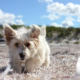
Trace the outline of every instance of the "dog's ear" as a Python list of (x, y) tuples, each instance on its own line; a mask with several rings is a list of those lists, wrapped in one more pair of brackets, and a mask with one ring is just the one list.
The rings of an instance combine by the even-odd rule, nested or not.
[(32, 25), (31, 36), (31, 38), (38, 38), (41, 32), (41, 31), (40, 27), (36, 25)]
[(46, 26), (43, 25), (41, 28), (41, 35), (45, 37), (46, 37)]
[(3, 25), (4, 31), (4, 36), (6, 40), (7, 44), (13, 39), (16, 34), (16, 33), (9, 25), (5, 24)]

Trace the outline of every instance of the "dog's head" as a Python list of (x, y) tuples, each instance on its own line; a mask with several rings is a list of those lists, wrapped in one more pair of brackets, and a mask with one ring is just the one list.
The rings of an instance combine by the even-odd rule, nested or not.
[(39, 39), (40, 31), (41, 33), (40, 27), (36, 26), (38, 25), (33, 25), (31, 29), (27, 30), (23, 28), (16, 30), (12, 29), (9, 25), (5, 25), (3, 26), (4, 28), (4, 35), (6, 42), (9, 47), (9, 54), (12, 56), (14, 56), (12, 57), (16, 59), (17, 57), (18, 60), (25, 61), (25, 60), (31, 58), (32, 56), (33, 58), (36, 53), (38, 49), (39, 43)]

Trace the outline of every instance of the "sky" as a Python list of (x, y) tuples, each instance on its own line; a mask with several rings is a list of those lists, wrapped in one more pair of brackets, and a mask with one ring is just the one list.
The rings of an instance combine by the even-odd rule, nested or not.
[(10, 24), (25, 25), (34, 25), (32, 24), (41, 25), (49, 25), (61, 27), (67, 27), (71, 26), (76, 27), (80, 27), (80, 0), (0, 0), (0, 24)]

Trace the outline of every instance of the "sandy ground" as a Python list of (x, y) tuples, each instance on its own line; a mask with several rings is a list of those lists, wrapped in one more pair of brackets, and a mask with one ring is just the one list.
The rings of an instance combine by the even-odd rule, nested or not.
[[(78, 56), (80, 53), (80, 44), (51, 44), (53, 43), (49, 44), (50, 45), (51, 53), (50, 58), (51, 56), (51, 62), (49, 67), (48, 68), (42, 67), (39, 68), (34, 70), (32, 73), (22, 74), (15, 73), (11, 73), (7, 74), (4, 78), (6, 80), (80, 80), (80, 78), (78, 77), (74, 77), (76, 69), (76, 64)], [(5, 68), (8, 64), (9, 60), (8, 53), (7, 54), (8, 50), (8, 47), (4, 44), (0, 44), (0, 76), (1, 76), (3, 72), (5, 69)]]

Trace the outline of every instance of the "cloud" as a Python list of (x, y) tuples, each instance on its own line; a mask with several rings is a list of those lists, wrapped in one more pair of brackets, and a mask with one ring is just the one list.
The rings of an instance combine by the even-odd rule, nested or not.
[(74, 25), (73, 22), (74, 21), (76, 20), (71, 17), (67, 17), (66, 20), (65, 19), (62, 23), (62, 27), (69, 27)]
[(51, 26), (60, 27), (66, 27), (66, 28), (74, 25), (72, 21), (70, 21), (64, 20), (62, 23), (62, 25), (60, 25), (56, 23), (52, 23), (50, 24)]
[(50, 24), (51, 26), (60, 27), (66, 27), (66, 28), (74, 25), (72, 21), (64, 20), (61, 25), (60, 25), (56, 23), (52, 23)]
[(74, 25), (72, 21), (66, 21), (66, 20), (62, 22), (62, 26), (65, 27), (69, 27)]
[(21, 15), (16, 16), (19, 18), (23, 18), (23, 16)]
[(15, 24), (14, 19), (15, 19), (15, 15), (14, 14), (6, 13), (4, 13), (0, 8), (0, 24), (8, 23), (9, 24)]
[(57, 23), (52, 23), (49, 25), (57, 27), (62, 27), (62, 25), (58, 25)]
[(77, 21), (80, 22), (80, 17), (78, 17)]
[(79, 22), (80, 22), (80, 19), (76, 20)]
[(47, 7), (47, 10), (48, 12), (60, 15), (68, 15), (75, 16), (79, 17), (80, 15), (80, 5), (71, 3), (69, 3), (65, 5), (61, 3), (56, 2), (51, 4), (50, 3)]
[(23, 25), (25, 23), (21, 20), (23, 19), (18, 19), (20, 20), (16, 20), (16, 24), (19, 25)]
[(60, 25), (56, 23), (52, 23), (50, 24), (51, 26), (60, 27), (66, 27), (66, 28), (74, 25), (73, 22), (74, 21), (76, 20), (70, 16), (66, 17), (66, 18), (63, 22), (62, 20), (62, 24)]
[(19, 18), (22, 18), (23, 16), (22, 15), (16, 16), (14, 14), (6, 13), (4, 13), (0, 8), (0, 24), (12, 24), (10, 25), (15, 24), (21, 25), (25, 23), (21, 20), (22, 19), (16, 20), (17, 16)]
[(58, 16), (54, 14), (48, 14), (50, 15), (45, 15), (40, 18), (49, 18), (51, 20), (59, 19), (59, 16)]
[(47, 2), (45, 3), (53, 2), (53, 0), (39, 0), (39, 2)]
[(65, 20), (74, 21), (76, 20), (70, 16), (69, 16), (65, 18), (67, 19)]
[(80, 17), (80, 5), (71, 3), (69, 3), (65, 5), (61, 3), (57, 2), (53, 2), (55, 3), (48, 4), (47, 7), (47, 12), (50, 14), (46, 15), (45, 15), (44, 19), (46, 17), (50, 19), (51, 20), (59, 19), (61, 16), (69, 16)]

